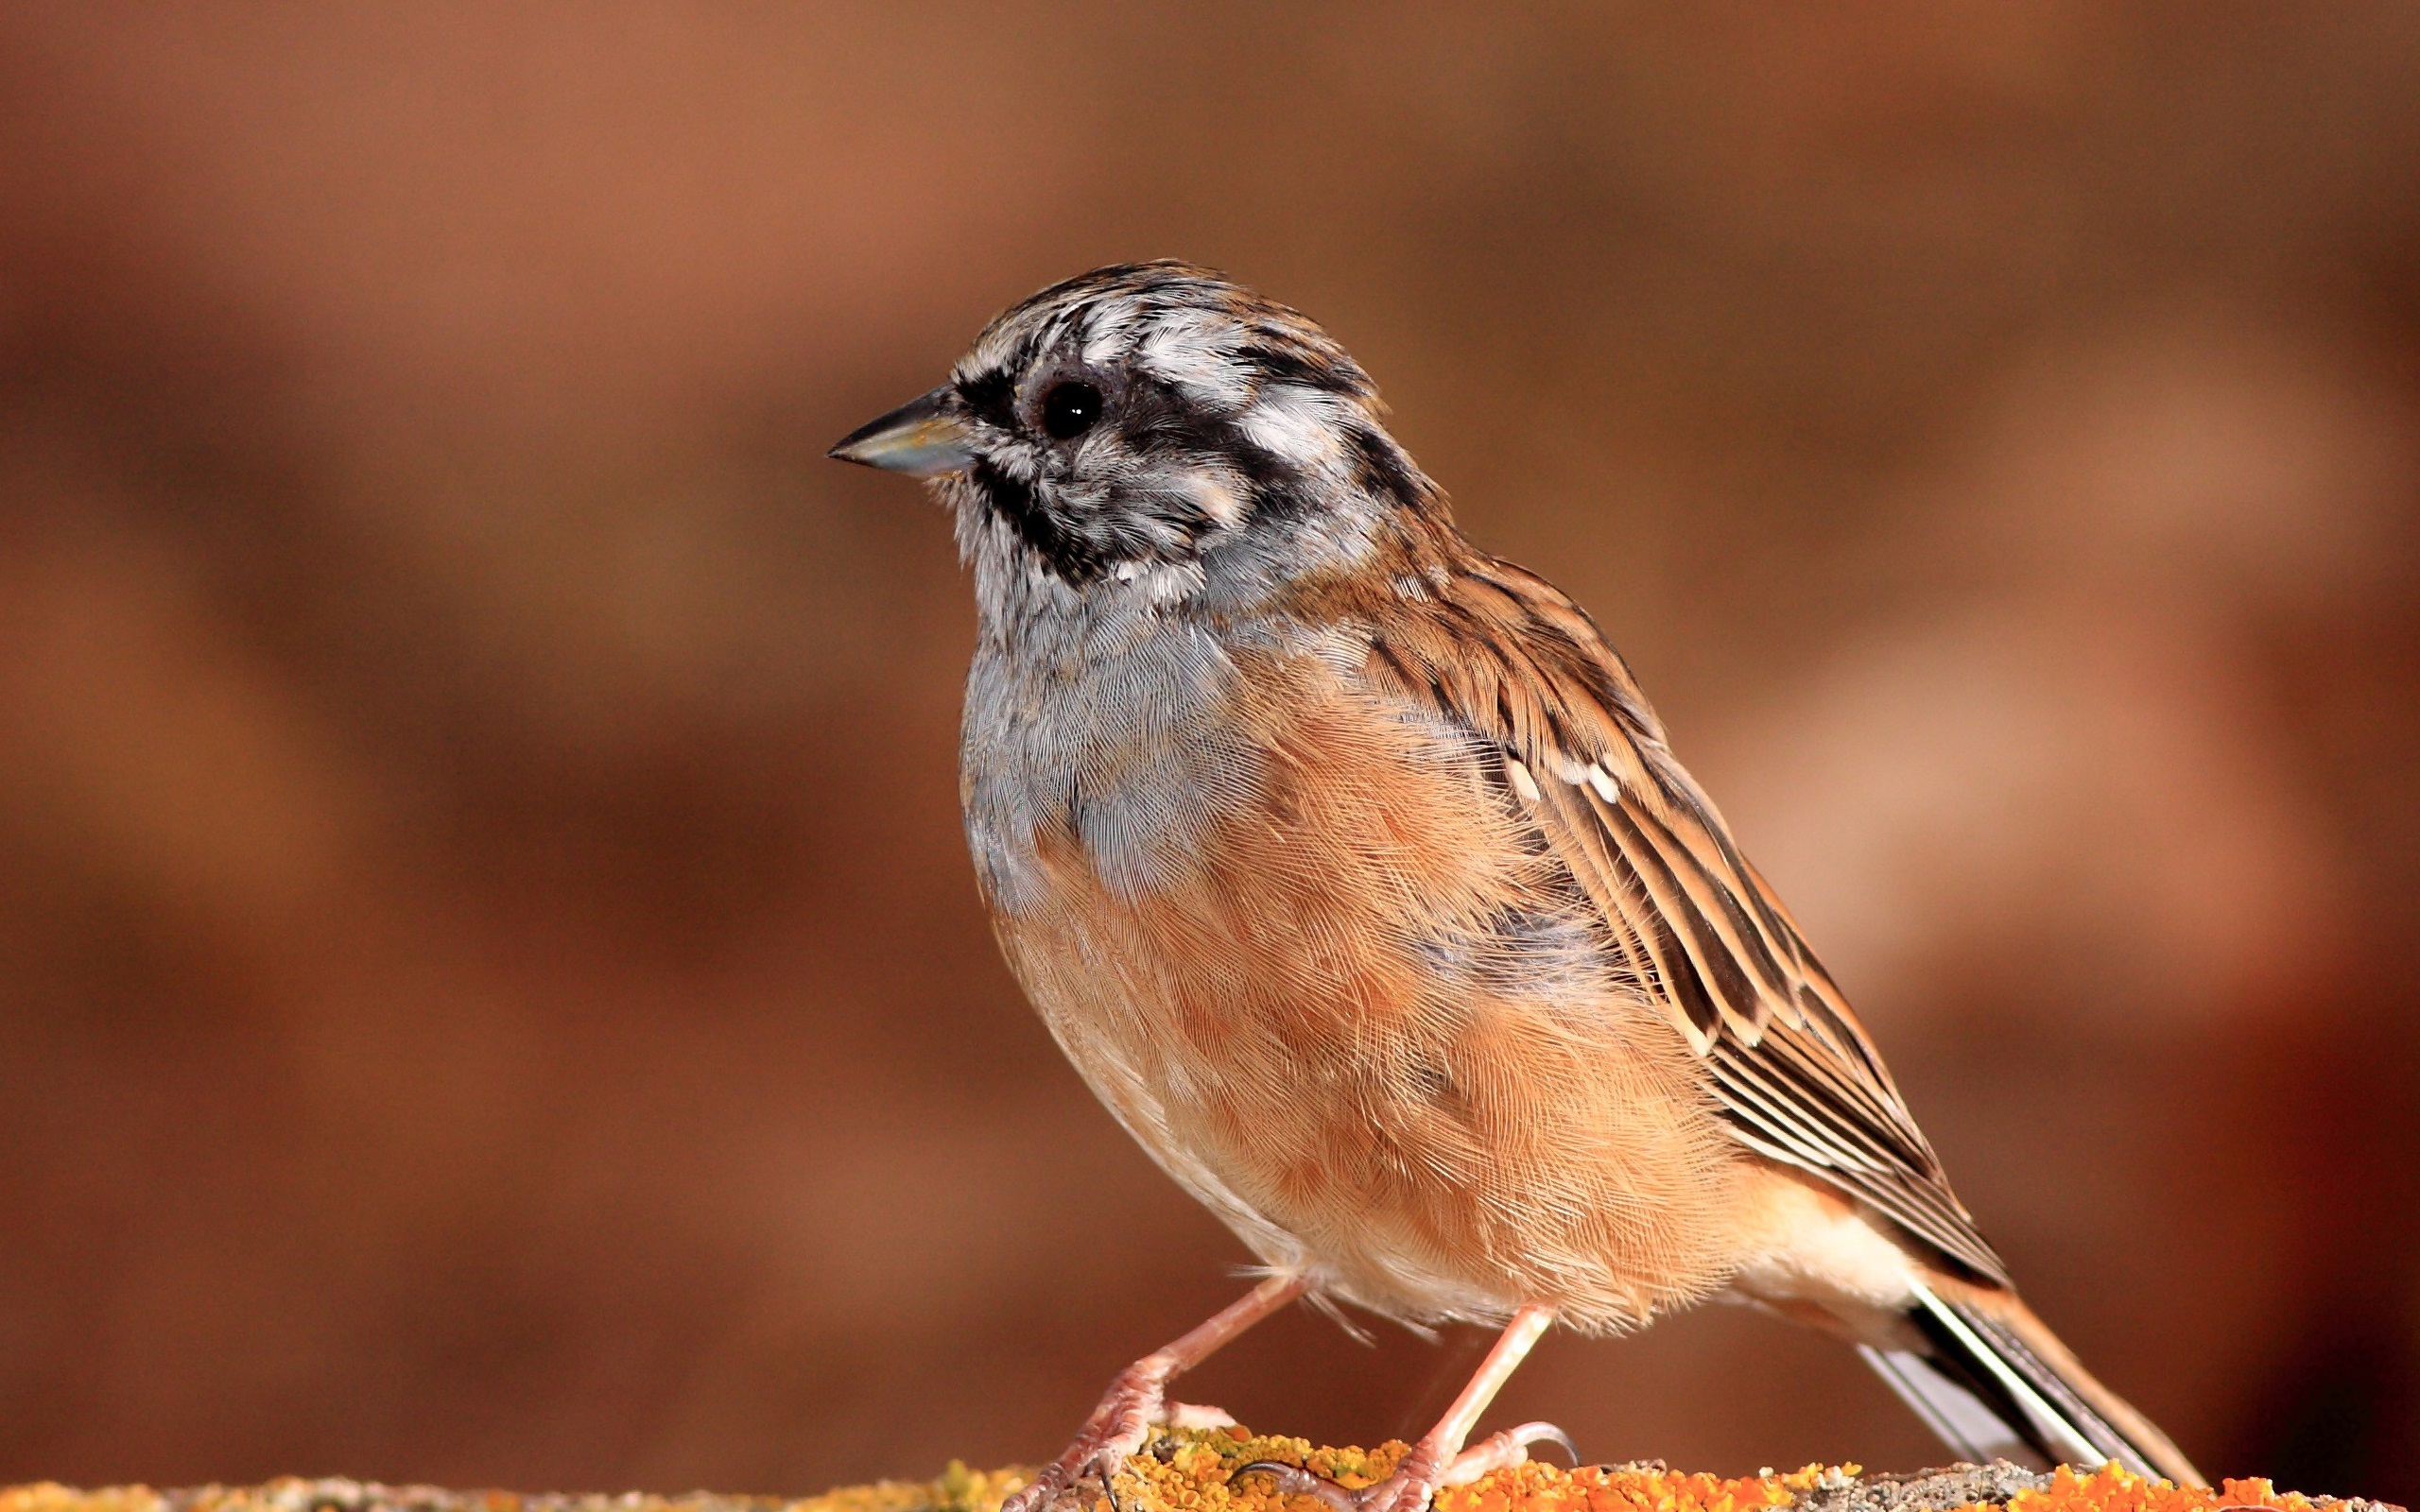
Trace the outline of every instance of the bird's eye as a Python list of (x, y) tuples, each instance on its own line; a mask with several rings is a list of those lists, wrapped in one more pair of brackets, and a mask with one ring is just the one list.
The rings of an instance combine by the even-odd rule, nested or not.
[(1044, 429), (1054, 439), (1066, 440), (1088, 431), (1099, 420), (1103, 406), (1102, 395), (1095, 386), (1080, 381), (1061, 382), (1048, 390), (1043, 401), (1042, 417)]

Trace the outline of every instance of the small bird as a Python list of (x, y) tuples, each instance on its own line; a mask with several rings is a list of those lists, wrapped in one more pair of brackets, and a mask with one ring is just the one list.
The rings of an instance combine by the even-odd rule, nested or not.
[(1668, 743), (1626, 664), (1569, 597), (1464, 540), (1441, 491), (1390, 435), (1373, 381), (1318, 324), (1205, 268), (1160, 261), (1098, 268), (1046, 289), (993, 319), (940, 387), (846, 437), (831, 456), (924, 477), (953, 517), (979, 609), (960, 745), (964, 826), (1005, 958), (1078, 1073), (1158, 1165), (1236, 1232), (1264, 1267), (1248, 1296), (1118, 1375), (1075, 1442), (1003, 1511), (1035, 1512), (1088, 1473), (1108, 1477), (1157, 1425), (1198, 1414), (1167, 1400), (1169, 1381), (1290, 1301), (1352, 1305), (1415, 1326), (1475, 1321), (1503, 1329), (1477, 1376), (1388, 1480), (1354, 1492), (1280, 1466), (1278, 1483), (1354, 1512), (1407, 1512), (1562, 1434), (1534, 1422), (1468, 1444), (1493, 1396), (1549, 1325), (1611, 1334), (1722, 1294), (1848, 1338), (1952, 1449), (1970, 1457), (2120, 1464), (2190, 1485), (2204, 1480), (2161, 1431), (2093, 1378), (2027, 1306), (1957, 1196), (1866, 1031)]

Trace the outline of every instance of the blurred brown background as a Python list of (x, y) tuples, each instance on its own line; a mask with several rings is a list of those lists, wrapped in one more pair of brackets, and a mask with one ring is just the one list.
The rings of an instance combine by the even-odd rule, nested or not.
[[(2420, 9), (1910, 2), (1798, 7), (1320, 8), (6, 6), (0, 39), (0, 1478), (184, 1483), (302, 1471), (505, 1486), (776, 1491), (1054, 1453), (1113, 1369), (1233, 1296), (1239, 1247), (1147, 1165), (1065, 1069), (994, 956), (957, 831), (953, 739), (972, 611), (940, 517), (904, 484), (822, 461), (829, 439), (930, 384), (993, 310), (1098, 262), (1176, 253), (1219, 265), (1323, 318), (1375, 374), (1475, 536), (1574, 591), (1630, 654), (1692, 762), (1869, 1017), (1962, 1187), (2048, 1318), (2215, 1472), (2269, 1471), (2311, 1489), (2420, 1498)], [(1940, 1453), (1841, 1346), (1716, 1308), (1624, 1342), (1551, 1341), (1497, 1412), (1559, 1418), (1590, 1455), (1740, 1470), (1829, 1457), (1911, 1468)], [(1300, 1315), (1241, 1342), (1188, 1392), (1265, 1425), (1362, 1442), (1421, 1426), (1475, 1350), (1383, 1331), (1371, 1351)]]

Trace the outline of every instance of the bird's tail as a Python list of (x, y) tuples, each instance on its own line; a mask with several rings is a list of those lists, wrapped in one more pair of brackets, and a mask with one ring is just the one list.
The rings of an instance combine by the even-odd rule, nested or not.
[(1952, 1449), (1979, 1463), (1997, 1457), (2045, 1468), (2061, 1462), (2093, 1467), (2113, 1460), (2146, 1476), (2164, 1477), (2182, 1486), (2208, 1483), (2160, 1429), (2092, 1377), (2049, 1330), (2013, 1294), (1943, 1282), (1920, 1287), (1908, 1319), (1927, 1346), (1921, 1352), (1859, 1347), (1867, 1361)]

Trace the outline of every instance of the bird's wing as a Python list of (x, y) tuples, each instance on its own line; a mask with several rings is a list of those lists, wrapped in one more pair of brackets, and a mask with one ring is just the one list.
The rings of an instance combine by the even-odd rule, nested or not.
[(1760, 1154), (1809, 1173), (1881, 1213), (1962, 1276), (2004, 1284), (2004, 1266), (1953, 1193), (1871, 1040), (1771, 889), (1737, 850), (1717, 811), (1669, 752), (1658, 723), (1625, 666), (1584, 613), (1552, 587), (1519, 568), (1475, 556), (1439, 575), (1412, 615), (1390, 614), (1370, 648), (1370, 676), (1466, 729), (1498, 752), (1504, 782), (1534, 817), (1539, 833), (1602, 914), (1610, 942), (1699, 1055), (1734, 1134)]

